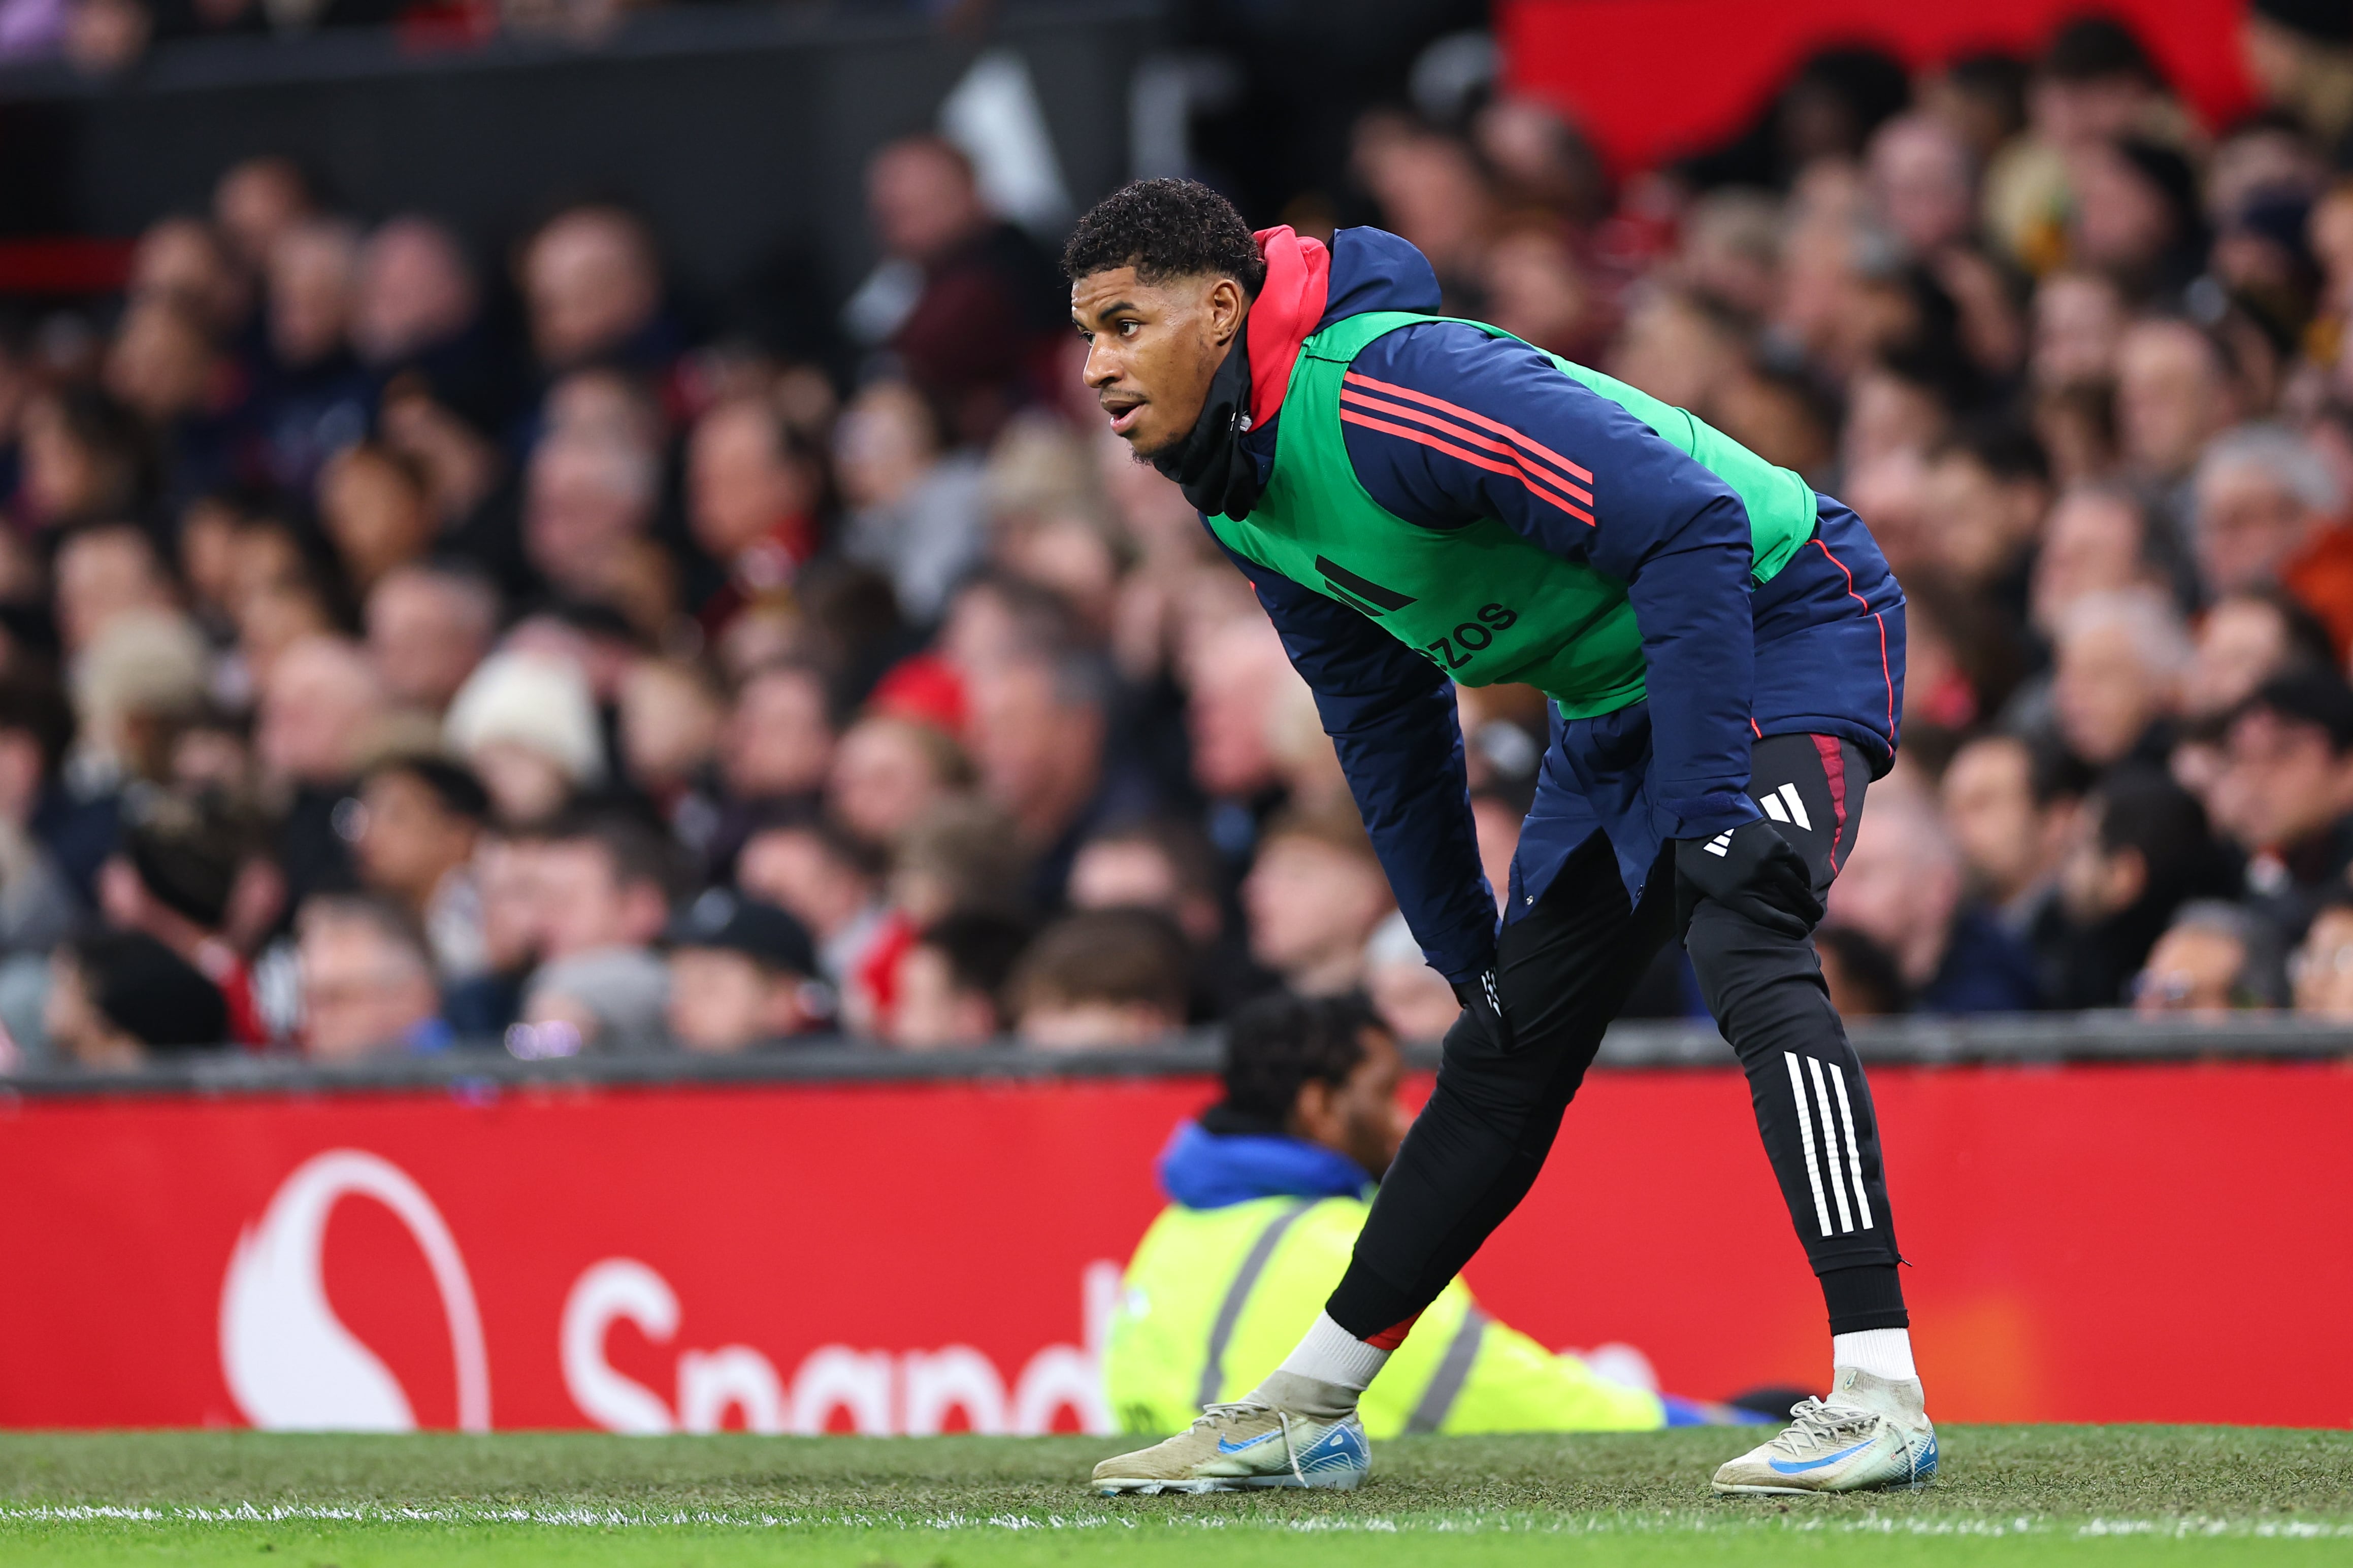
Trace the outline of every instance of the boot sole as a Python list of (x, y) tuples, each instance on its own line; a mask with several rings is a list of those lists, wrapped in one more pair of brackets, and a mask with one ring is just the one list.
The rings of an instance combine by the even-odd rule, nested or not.
[(1366, 1471), (1311, 1474), (1303, 1480), (1289, 1474), (1265, 1477), (1167, 1479), (1099, 1478), (1090, 1483), (1091, 1488), (1104, 1496), (1178, 1494), (1194, 1495), (1249, 1489), (1355, 1489), (1362, 1483)]
[(1846, 1493), (1877, 1490), (1915, 1492), (1926, 1489), (1930, 1481), (1925, 1478), (1916, 1481), (1893, 1480), (1844, 1489), (1785, 1487), (1759, 1484), (1711, 1482), (1712, 1491), (1717, 1496), (1792, 1496), (1842, 1495)]

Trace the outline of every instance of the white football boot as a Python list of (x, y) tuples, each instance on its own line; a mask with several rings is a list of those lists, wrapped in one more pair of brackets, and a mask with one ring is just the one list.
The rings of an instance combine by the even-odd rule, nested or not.
[(1719, 1468), (1712, 1485), (1717, 1494), (1796, 1494), (1925, 1486), (1936, 1474), (1939, 1456), (1934, 1428), (1925, 1414), (1923, 1386), (1917, 1379), (1888, 1380), (1850, 1366), (1836, 1370), (1836, 1384), (1828, 1400), (1806, 1399), (1793, 1408), (1791, 1424), (1775, 1438)]
[(1369, 1447), (1359, 1419), (1353, 1411), (1335, 1421), (1324, 1421), (1248, 1401), (1208, 1406), (1189, 1429), (1148, 1448), (1107, 1459), (1095, 1467), (1091, 1486), (1106, 1496), (1121, 1493), (1208, 1492), (1262, 1488), (1355, 1489), (1369, 1471)]

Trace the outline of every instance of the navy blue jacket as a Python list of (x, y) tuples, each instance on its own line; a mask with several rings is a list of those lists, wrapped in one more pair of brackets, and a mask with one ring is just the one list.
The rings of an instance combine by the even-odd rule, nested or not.
[[(1496, 517), (1535, 543), (1623, 582), (1643, 638), (1652, 745), (1653, 824), (1661, 838), (1706, 837), (1759, 815), (1747, 795), (1750, 741), (1766, 733), (1827, 733), (1853, 741), (1883, 770), (1896, 743), (1902, 654), (1901, 595), (1874, 543), (1845, 508), (1824, 505), (1822, 531), (1761, 591), (1751, 593), (1751, 525), (1736, 492), (1615, 402), (1567, 377), (1535, 349), (1457, 322), (1437, 321), (1398, 329), (1367, 344), (1352, 368), (1435, 413), (1438, 430), (1516, 432), (1575, 458), (1593, 474), (1592, 521), (1570, 514), (1512, 465), (1494, 462), (1466, 443), (1348, 422), (1343, 430), (1351, 462), (1373, 500), (1402, 520), (1442, 531)], [(1430, 963), (1451, 981), (1471, 978), (1492, 962), (1495, 907), (1478, 857), (1453, 689), (1444, 672), (1350, 607), (1236, 555), (1314, 697), (1401, 908)], [(1406, 240), (1375, 228), (1350, 228), (1335, 237), (1323, 325), (1369, 310), (1439, 311), (1440, 288), (1428, 261)], [(1280, 413), (1242, 438), (1262, 473), (1271, 472)]]

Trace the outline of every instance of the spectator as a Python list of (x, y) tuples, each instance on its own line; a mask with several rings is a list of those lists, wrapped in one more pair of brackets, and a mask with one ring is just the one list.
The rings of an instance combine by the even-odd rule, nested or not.
[(405, 910), (381, 899), (324, 894), (304, 904), (297, 923), (303, 1016), (302, 1037), (306, 1056), (316, 1062), (350, 1063), (380, 1055), (438, 1051), (450, 1044), (450, 1030), (440, 1017), (433, 960), (422, 933)]
[(2071, 269), (2046, 275), (2035, 290), (2030, 371), (2035, 381), (2048, 387), (2104, 386), (2115, 378), (2119, 350), (2128, 319), (2122, 295), (2114, 281), (2097, 271)]
[(933, 808), (913, 826), (900, 842), (891, 862), (890, 898), (898, 911), (920, 928), (953, 910), (982, 910), (1016, 916), (1028, 914), (1029, 858), (1009, 819), (987, 802), (975, 798), (952, 798)]
[(2327, 468), (2313, 451), (2281, 427), (2254, 424), (2226, 432), (2208, 446), (2195, 473), (2195, 539), (2202, 579), (2211, 591), (2223, 594), (2260, 589), (2280, 584), (2290, 564), (2339, 514), (2344, 500)]
[(620, 682), (616, 713), (622, 768), (631, 784), (655, 804), (683, 841), (708, 832), (708, 824), (698, 819), (716, 812), (704, 789), (714, 763), (726, 716), (725, 702), (700, 665), (683, 660), (648, 658), (631, 663)]
[(385, 759), (373, 766), (360, 788), (356, 826), (350, 838), (361, 883), (399, 908), (405, 918), (417, 924), (428, 942), (434, 972), (445, 982), (464, 981), (490, 968), (483, 930), (480, 892), (474, 875), (474, 856), (490, 812), (489, 796), (479, 781), (462, 765), (432, 755), (408, 754)]
[(2293, 1000), (2296, 1014), (2340, 1024), (2353, 1019), (2353, 898), (2341, 887), (2326, 895), (2289, 966), (2294, 986)]
[(58, 773), (72, 741), (73, 712), (54, 685), (30, 677), (0, 675), (0, 951), (46, 951), (67, 932), (88, 899), (99, 862), (111, 846), (115, 826), (112, 802), (100, 803), (96, 810), (77, 806), (62, 790)]
[(690, 903), (669, 926), (669, 1028), (671, 1040), (683, 1050), (704, 1054), (733, 1054), (783, 1042), (822, 1026), (829, 1014), (809, 933), (786, 911), (712, 888)]
[(176, 607), (171, 582), (146, 532), (126, 522), (79, 527), (60, 541), (55, 561), (55, 600), (57, 626), (65, 649), (70, 654), (87, 649), (117, 616), (135, 611), (169, 612)]
[(2063, 495), (2042, 524), (2042, 542), (2035, 554), (2030, 593), (2030, 616), (2033, 629), (2045, 638), (2053, 638), (2076, 604), (2093, 595), (2168, 587), (2153, 561), (2146, 513), (2138, 502), (2124, 490), (2104, 486), (2078, 486)]
[(2064, 1008), (2113, 1007), (2129, 1001), (2128, 988), (2180, 904), (2225, 882), (2200, 804), (2162, 773), (2153, 768), (2125, 767), (2107, 774), (2085, 799), (2074, 844), (2063, 862), (2058, 885), (2063, 923), (2045, 950), (2053, 955), (2044, 1000)]
[(280, 854), (297, 905), (315, 889), (344, 883), (350, 873), (347, 847), (333, 825), (334, 813), (363, 767), (367, 747), (380, 736), (386, 699), (373, 666), (358, 645), (339, 637), (315, 635), (301, 638), (279, 657), (269, 672), (256, 727), (256, 753), (266, 777), (290, 795), (279, 837)]
[(880, 1031), (884, 1043), (902, 1050), (930, 1050), (982, 1044), (1001, 1036), (1007, 1025), (1004, 993), (1029, 938), (1027, 927), (1008, 917), (976, 910), (947, 913), (926, 927), (897, 960), (894, 999)]
[(1074, 910), (1138, 908), (1155, 910), (1173, 919), (1191, 947), (1194, 962), (1187, 1016), (1198, 1025), (1226, 1017), (1240, 1004), (1278, 986), (1279, 981), (1250, 959), (1247, 940), (1229, 917), (1228, 887), (1217, 852), (1198, 828), (1178, 819), (1163, 816), (1138, 820), (1098, 833), (1082, 844), (1072, 862), (1063, 900)]
[(498, 592), (486, 577), (468, 567), (451, 563), (419, 563), (394, 566), (377, 580), (366, 598), (366, 642), (379, 679), (392, 700), (438, 715), (447, 710), (468, 678), (489, 652), (500, 616)]
[(862, 843), (887, 849), (934, 805), (976, 783), (971, 762), (953, 738), (934, 725), (919, 721), (879, 715), (862, 719), (848, 730), (834, 751), (826, 791), (830, 816)]
[(256, 1003), (249, 969), (224, 935), (251, 858), (250, 828), (222, 803), (143, 791), (134, 801), (119, 851), (101, 867), (99, 881), (99, 910), (112, 931), (141, 932), (160, 942), (217, 988), (226, 1010), (226, 1040), (255, 1049), (269, 1044), (271, 1035)]
[(479, 973), (444, 984), (444, 1013), (457, 1036), (466, 1039), (498, 1038), (517, 1018), (524, 984), (538, 963), (543, 943), (543, 899), (539, 866), (540, 837), (489, 825), (477, 836), (475, 856), (468, 869), (479, 893), (482, 965)]
[(227, 1024), (220, 993), (208, 980), (162, 942), (141, 931), (100, 933), (61, 944), (52, 952), (42, 1026), (53, 1053), (80, 1067), (106, 1070), (133, 1069), (148, 1060), (151, 1053), (216, 1046), (227, 1038)]
[(1394, 908), (1386, 879), (1354, 810), (1335, 805), (1317, 812), (1286, 814), (1270, 825), (1242, 890), (1253, 959), (1280, 975), (1290, 989), (1304, 996), (1332, 995), (1357, 987), (1363, 979), (1366, 942)]
[(606, 773), (604, 741), (587, 681), (577, 666), (566, 659), (518, 651), (497, 654), (483, 661), (467, 679), (449, 706), (444, 730), (448, 745), (480, 777), (500, 821), (515, 826), (545, 821), (558, 812), (575, 792), (601, 784)]
[(315, 211), (315, 198), (298, 163), (283, 155), (262, 155), (244, 160), (227, 169), (215, 184), (212, 211), (218, 231), (243, 267), (257, 273), (267, 265), (280, 238)]
[(2184, 715), (2193, 721), (2213, 720), (2234, 710), (2272, 677), (2293, 670), (2327, 669), (2335, 663), (2328, 630), (2304, 607), (2275, 590), (2228, 595), (2214, 604), (2200, 621), (2190, 665), (2181, 686)]
[(2122, 453), (2130, 476), (2147, 491), (2155, 510), (2177, 527), (2186, 523), (2188, 508), (2184, 489), (2206, 443), (2237, 419), (2242, 405), (2222, 349), (2188, 321), (2158, 318), (2140, 321), (2126, 330), (2117, 347), (2116, 416)]
[(1842, 1018), (1862, 1018), (1898, 1015), (1909, 1009), (1909, 991), (1893, 957), (1876, 942), (1853, 927), (1832, 925), (1818, 929), (1814, 939), (1825, 984), (1833, 1005)]
[(1095, 827), (1147, 812), (1153, 804), (1148, 783), (1107, 754), (1109, 691), (1104, 671), (1092, 660), (1070, 656), (1058, 660), (1029, 657), (1008, 660), (979, 674), (972, 685), (972, 751), (983, 794), (1011, 818), (1022, 850), (1032, 861), (1027, 893), (1032, 905), (1048, 909), (1059, 900), (1080, 845)]
[(2084, 769), (2055, 749), (1999, 733), (1966, 744), (1947, 765), (1941, 784), (1941, 805), (1963, 862), (1970, 896), (1985, 904), (2013, 936), (2030, 938), (2055, 885), (2059, 866), (2075, 834), (2077, 813), (2089, 779)]
[(308, 491), (330, 456), (362, 437), (369, 426), (373, 390), (347, 342), (358, 257), (358, 237), (347, 224), (327, 219), (301, 219), (273, 240), (267, 263), (268, 369), (257, 398), (269, 479), (288, 491)]
[(888, 268), (850, 306), (851, 329), (870, 342), (886, 345), (905, 366), (915, 387), (948, 412), (957, 442), (986, 441), (1027, 395), (1033, 370), (1047, 361), (1046, 347), (1064, 326), (1063, 286), (1052, 264), (1019, 229), (997, 218), (986, 206), (970, 158), (944, 138), (917, 135), (888, 144), (871, 159), (867, 173), (868, 206)]
[(642, 580), (636, 576), (651, 564), (645, 537), (653, 521), (660, 483), (658, 454), (649, 447), (610, 437), (610, 434), (570, 431), (557, 426), (533, 449), (526, 480), (523, 525), (524, 550), (531, 565), (557, 595), (616, 606), (634, 602)]
[(364, 597), (385, 574), (425, 554), (438, 531), (426, 473), (418, 461), (395, 449), (367, 441), (348, 446), (327, 461), (318, 487), (321, 523), (343, 561), (347, 582)]
[(982, 466), (972, 457), (945, 452), (934, 416), (919, 394), (902, 383), (871, 383), (847, 407), (836, 436), (834, 462), (847, 512), (841, 543), (849, 558), (877, 567), (891, 578), (902, 610), (918, 622), (937, 618), (952, 588), (983, 554)]
[(536, 854), (542, 900), (541, 954), (548, 963), (615, 949), (648, 949), (667, 925), (671, 905), (684, 890), (685, 872), (678, 847), (659, 831), (634, 818), (612, 813), (592, 813), (553, 824)]
[(2246, 884), (2256, 903), (2290, 938), (2302, 933), (2325, 889), (2339, 883), (2353, 862), (2353, 691), (2333, 671), (2283, 674), (2264, 683), (2239, 710), (2227, 732), (2224, 770), (2208, 797), (2216, 822), (2247, 856)]
[(836, 742), (826, 681), (820, 671), (805, 664), (776, 664), (752, 673), (740, 687), (721, 744), (721, 774), (729, 795), (739, 804), (814, 805), (832, 763)]
[(614, 1055), (658, 1051), (665, 1045), (670, 998), (668, 972), (660, 958), (639, 946), (595, 949), (548, 962), (534, 972), (525, 988), (519, 1021), (510, 1035), (510, 1048), (524, 1056)]
[(2136, 1012), (2146, 1018), (2173, 1014), (2214, 1017), (2238, 1009), (2275, 1007), (2279, 999), (2277, 940), (2267, 925), (2240, 906), (2217, 900), (2193, 900), (2183, 905), (2148, 954), (2147, 964), (2134, 979), (2131, 993)]
[(845, 990), (887, 923), (881, 898), (881, 869), (870, 848), (838, 829), (818, 822), (787, 822), (756, 830), (744, 844), (736, 861), (736, 887), (748, 897), (781, 908), (800, 922), (817, 942), (817, 973), (839, 991)]
[(17, 449), (21, 474), (17, 501), (25, 521), (37, 528), (63, 528), (76, 523), (141, 520), (154, 498), (158, 479), (153, 441), (136, 416), (105, 394), (89, 387), (72, 387), (35, 396), (24, 407)]
[(2190, 656), (2187, 637), (2168, 602), (2147, 591), (2093, 595), (2078, 601), (2059, 628), (2052, 702), (2058, 733), (2076, 757), (2098, 769), (2131, 757), (2152, 761), (2162, 756), (2168, 740), (2167, 722), (2178, 702), (2180, 682)]
[(1891, 955), (1919, 1011), (1940, 1015), (2027, 1011), (2039, 1005), (2031, 958), (1985, 910), (1966, 900), (1959, 854), (1929, 800), (1907, 787), (1882, 787), (1873, 793), (1854, 844), (1830, 890), (1829, 921), (1856, 929)]
[(649, 370), (666, 370), (671, 345), (661, 316), (662, 284), (652, 239), (637, 218), (617, 207), (593, 205), (569, 207), (541, 226), (524, 247), (520, 270), (533, 349), (543, 370), (558, 374), (600, 359)]
[(1940, 563), (1963, 586), (2022, 610), (2026, 594), (2025, 569), (2050, 503), (2049, 467), (2039, 443), (2025, 430), (1999, 426), (1968, 429), (1947, 440), (1931, 456), (1926, 475), (1926, 503), (1939, 520)]
[(1426, 1043), (1440, 1040), (1457, 1021), (1461, 1010), (1450, 984), (1429, 966), (1402, 914), (1392, 913), (1378, 928), (1366, 947), (1365, 990), (1386, 1026), (1401, 1041)]
[(790, 585), (797, 572), (817, 552), (822, 478), (810, 454), (802, 450), (773, 405), (762, 398), (744, 396), (720, 403), (705, 412), (695, 426), (687, 451), (688, 518), (695, 542), (727, 572), (727, 581), (698, 610), (705, 630), (715, 635), (744, 607), (773, 599)]
[(1024, 1045), (1049, 1049), (1113, 1048), (1156, 1042), (1184, 1027), (1190, 958), (1183, 934), (1167, 916), (1155, 910), (1128, 908), (1070, 916), (1045, 930), (1027, 950), (1009, 982), (1010, 1010), (1017, 1035)]
[(375, 367), (413, 363), (466, 333), (476, 322), (480, 310), (479, 292), (460, 245), (448, 230), (430, 218), (410, 215), (389, 219), (368, 236), (360, 257), (350, 336), (364, 360)]

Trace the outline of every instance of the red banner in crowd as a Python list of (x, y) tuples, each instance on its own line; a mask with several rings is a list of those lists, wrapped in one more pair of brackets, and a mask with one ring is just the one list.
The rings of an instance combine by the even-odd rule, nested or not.
[[(174, 1099), (16, 1100), (0, 1108), (0, 1187), (11, 1285), (0, 1294), (0, 1423), (11, 1426), (606, 1427), (619, 1430), (1041, 1431), (1102, 1424), (1093, 1359), (1121, 1262), (1157, 1207), (1151, 1161), (1172, 1126), (1209, 1097), (1199, 1080), (510, 1089)], [(2215, 1421), (2342, 1426), (2353, 1420), (2353, 1359), (2337, 1352), (2353, 1267), (2353, 1072), (2344, 1066), (2245, 1065), (1882, 1070), (1874, 1075), (1921, 1358), (1940, 1416), (1954, 1420)], [(1599, 1073), (1589, 1083), (1536, 1190), (1470, 1271), (1489, 1310), (1555, 1346), (1632, 1345), (1673, 1390), (1709, 1396), (1762, 1382), (1820, 1382), (1827, 1354), (1818, 1300), (1756, 1141), (1741, 1079), (1714, 1071)]]
[(2001, 49), (2032, 59), (2063, 22), (2088, 13), (2114, 16), (2133, 26), (2167, 78), (2194, 108), (2218, 126), (2246, 107), (2250, 96), (2236, 37), (2244, 0), (1974, 0), (1968, 5), (1908, 5), (1878, 0), (1504, 0), (1495, 12), (1511, 84), (1568, 110), (1617, 168), (1640, 168), (1721, 142), (1746, 127), (1809, 56), (1822, 48), (1860, 44), (1881, 47), (1916, 70), (1978, 50)]

